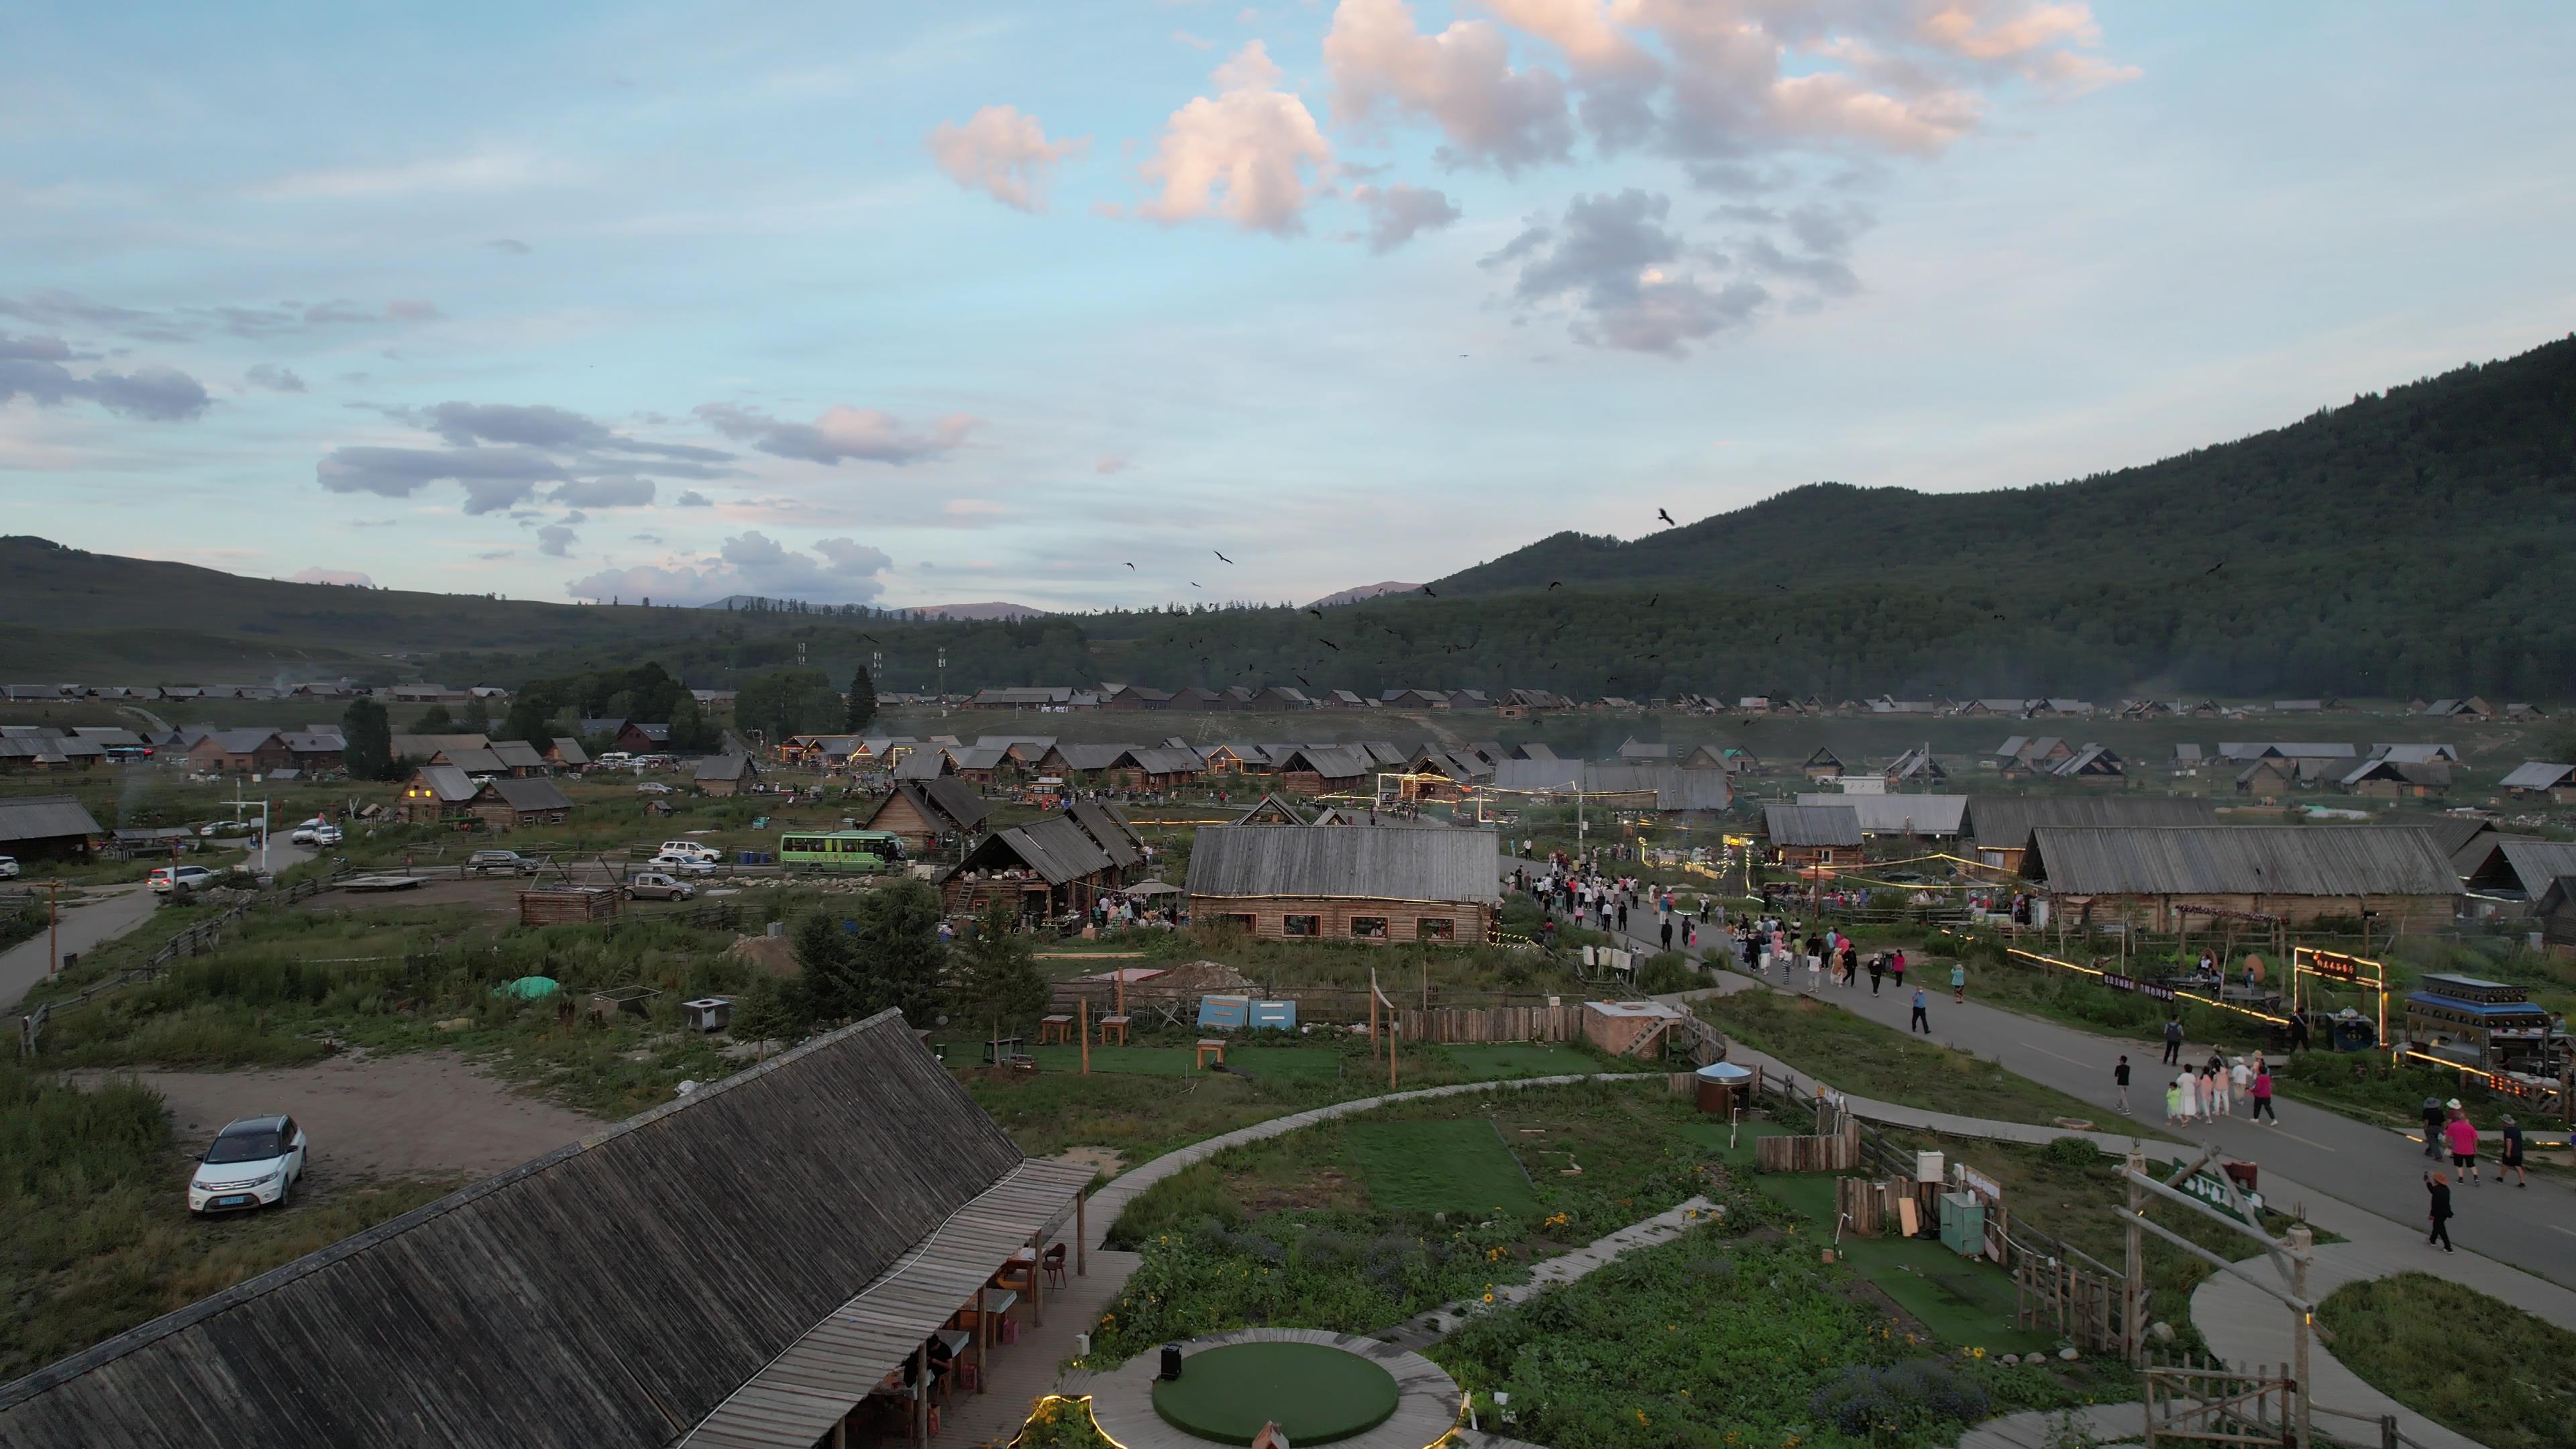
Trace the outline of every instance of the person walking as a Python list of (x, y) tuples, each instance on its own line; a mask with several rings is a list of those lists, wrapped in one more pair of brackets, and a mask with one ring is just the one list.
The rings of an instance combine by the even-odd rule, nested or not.
[(1841, 965), (1842, 985), (1847, 989), (1856, 987), (1858, 972), (1857, 944), (1845, 936), (1841, 950)]
[(2231, 1110), (2236, 1101), (2248, 1099), (2252, 1074), (2245, 1057), (2241, 1055), (2235, 1058), (2230, 1068), (2230, 1088)]
[(2449, 1103), (2450, 1119), (2445, 1125), (2445, 1136), (2454, 1172), (2465, 1175), (2465, 1180), (2472, 1185), (2478, 1185), (2481, 1180), (2477, 1164), (2477, 1130), (2460, 1106), (2456, 1098)]
[(2180, 1119), (2182, 1112), (2182, 1085), (2181, 1078), (2177, 1077), (2168, 1083), (2165, 1094), (2165, 1121), (2169, 1125)]
[(2259, 1064), (2251, 1085), (2252, 1110), (2250, 1120), (2260, 1120), (2269, 1119), (2276, 1128), (2279, 1124), (2273, 1105), (2273, 1079), (2267, 1065)]
[(1868, 972), (1871, 982), (1872, 996), (1877, 996), (1880, 992), (1882, 981), (1886, 973), (1887, 963), (1884, 953), (1873, 953), (1868, 962)]
[(1954, 995), (1954, 1004), (1964, 1004), (1964, 993), (1967, 976), (1964, 961), (1954, 961), (1949, 975)]
[(1901, 992), (1905, 985), (1904, 979), (1906, 964), (1904, 953), (1901, 948), (1894, 951), (1889, 958), (1888, 968), (1895, 989)]
[(2187, 1069), (2178, 1076), (2180, 1119), (2187, 1124), (2198, 1120), (2200, 1116), (2200, 1107), (2197, 1078), (2193, 1072)]
[(2429, 1096), (2423, 1100), (2420, 1111), (2422, 1126), (2423, 1156), (2438, 1159), (2443, 1148), (2444, 1113), (2439, 1099)]
[(1928, 1037), (1929, 1031), (1925, 992), (1919, 986), (1912, 996), (1909, 1031), (1919, 1030)]
[(2178, 1017), (2169, 1017), (2164, 1027), (2164, 1046), (2163, 1065), (2179, 1065), (2181, 1048), (2183, 1044), (2183, 1031)]
[(2124, 1115), (2130, 1115), (2129, 1093), (2131, 1082), (2131, 1068), (2127, 1055), (2119, 1055), (2114, 1072), (2117, 1106), (2117, 1110)]
[(2501, 1119), (2501, 1145), (2498, 1177), (2501, 1184), (2507, 1171), (2515, 1173), (2517, 1187), (2527, 1188), (2527, 1172), (2524, 1165), (2522, 1130), (2513, 1116), (2507, 1115)]
[(1663, 950), (1668, 951), (1672, 948), (1673, 938), (1673, 922), (1668, 914), (1663, 919), (1660, 926), (1661, 943)]
[(2427, 1246), (2439, 1245), (2446, 1253), (2454, 1251), (2447, 1224), (2453, 1214), (2450, 1188), (2442, 1171), (2437, 1168), (2424, 1174), (2429, 1196), (2428, 1213), (2429, 1228)]

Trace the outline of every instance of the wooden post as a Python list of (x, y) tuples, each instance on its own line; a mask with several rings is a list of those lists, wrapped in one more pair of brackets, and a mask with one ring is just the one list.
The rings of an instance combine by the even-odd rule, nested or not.
[[(2310, 1310), (2300, 1309), (2294, 1332), (2294, 1363), (2292, 1369), (2296, 1419), (2294, 1428), (2296, 1449), (2312, 1449), (2312, 1435), (2309, 1401), (2310, 1349), (2313, 1315)], [(2286, 1238), (2292, 1263), (2291, 1294), (2302, 1303), (2308, 1302), (2308, 1278), (2313, 1245), (2313, 1232), (2305, 1226), (2295, 1226), (2288, 1231)]]
[(927, 1362), (927, 1339), (914, 1349), (915, 1380), (913, 1384), (912, 1427), (916, 1441), (926, 1445), (928, 1441), (928, 1419), (930, 1384), (930, 1374)]
[(1087, 1009), (1088, 1001), (1087, 996), (1078, 997), (1078, 1036), (1081, 1044), (1080, 1051), (1080, 1067), (1082, 1075), (1089, 1075), (1089, 1046)]
[(59, 948), (59, 891), (61, 883), (59, 879), (46, 882), (49, 894), (48, 921), (49, 950), (46, 974), (49, 979), (59, 972), (61, 960)]
[(1075, 1204), (1076, 1226), (1075, 1249), (1076, 1276), (1087, 1276), (1087, 1196), (1078, 1195)]
[(1399, 1035), (1391, 1027), (1388, 1044), (1389, 1091), (1393, 1094), (1397, 1089), (1397, 1052), (1399, 1044)]
[(990, 1316), (986, 1309), (989, 1280), (977, 1288), (974, 1301), (976, 1314), (976, 1337), (974, 1347), (979, 1392), (990, 1391), (988, 1344), (991, 1337)]
[[(2125, 1230), (2126, 1270), (2123, 1289), (2123, 1359), (2133, 1367), (2139, 1366), (2146, 1339), (2140, 1319), (2144, 1302), (2142, 1230), (2131, 1222)], [(2127, 1208), (2132, 1215), (2144, 1212), (2143, 1189), (2132, 1179), (2127, 1184)], [(2141, 1173), (2146, 1169), (2143, 1151), (2133, 1150), (2126, 1160), (2128, 1173)]]
[(1043, 1262), (1044, 1230), (1032, 1234), (1030, 1268), (1028, 1275), (1032, 1326), (1043, 1327), (1042, 1295), (1044, 1280)]

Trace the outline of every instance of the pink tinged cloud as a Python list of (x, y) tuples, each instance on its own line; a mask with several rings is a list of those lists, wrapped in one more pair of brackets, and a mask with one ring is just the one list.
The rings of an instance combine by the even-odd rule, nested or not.
[(1038, 120), (1007, 105), (981, 107), (965, 124), (943, 122), (929, 133), (925, 145), (937, 166), (961, 187), (988, 195), (1009, 207), (1032, 213), (1045, 211), (1046, 193), (1057, 165), (1085, 154), (1088, 137), (1049, 141)]
[(908, 428), (891, 415), (876, 409), (834, 405), (809, 424), (777, 419), (758, 410), (730, 404), (706, 404), (693, 411), (719, 433), (776, 456), (833, 465), (847, 459), (901, 465), (938, 457), (958, 449), (984, 420), (968, 414), (953, 414), (937, 419), (926, 432)]
[(1561, 79), (1545, 68), (1514, 69), (1507, 32), (1489, 21), (1459, 21), (1436, 35), (1418, 34), (1412, 10), (1403, 0), (1342, 0), (1322, 49), (1334, 84), (1333, 111), (1338, 121), (1365, 131), (1380, 126), (1390, 114), (1429, 119), (1446, 138), (1441, 157), (1450, 164), (1492, 164), (1508, 173), (1524, 166), (1570, 159), (1574, 135)]
[(369, 574), (357, 571), (324, 568), (316, 566), (307, 568), (291, 576), (287, 581), (300, 583), (366, 587), (372, 587), (372, 579)]
[(1196, 98), (1171, 115), (1155, 153), (1140, 166), (1140, 174), (1156, 193), (1133, 208), (1136, 215), (1169, 224), (1216, 216), (1244, 230), (1283, 236), (1304, 232), (1303, 210), (1325, 190), (1335, 152), (1299, 96), (1275, 89), (1280, 73), (1261, 42), (1253, 41), (1212, 73), (1222, 88), (1217, 96)]

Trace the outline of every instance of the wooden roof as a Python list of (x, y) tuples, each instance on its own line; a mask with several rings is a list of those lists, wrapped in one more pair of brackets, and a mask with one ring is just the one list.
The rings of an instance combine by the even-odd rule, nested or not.
[(1194, 897), (1286, 896), (1486, 903), (1498, 894), (1500, 848), (1495, 831), (1449, 827), (1414, 830), (1339, 829), (1270, 825), (1204, 826), (1197, 834), (1188, 866), (1187, 891)]
[[(899, 1013), (887, 1011), (128, 1332), (0, 1388), (0, 1443), (16, 1449), (197, 1449), (214, 1443), (321, 1449), (350, 1445), (515, 1449), (527, 1445), (673, 1444), (873, 1284), (907, 1264), (944, 1258), (940, 1228), (1021, 1167), (1021, 1153), (920, 1044)], [(893, 1363), (882, 1358), (848, 1370), (875, 1379)]]
[(960, 1208), (892, 1268), (881, 1274), (738, 1389), (681, 1442), (692, 1449), (806, 1449), (977, 1292), (1006, 1260), (1061, 1224), (1095, 1173), (1092, 1167), (1031, 1159)]
[(2203, 826), (2090, 827), (2041, 825), (2032, 830), (2033, 853), (2024, 872), (2060, 894), (2091, 895), (2452, 896), (2460, 894), (2460, 880), (2428, 831), (2403, 827)]

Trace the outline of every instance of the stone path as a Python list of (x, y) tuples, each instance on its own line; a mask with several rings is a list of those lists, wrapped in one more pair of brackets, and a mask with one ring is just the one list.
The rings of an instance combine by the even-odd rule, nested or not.
[(2095, 1444), (2106, 1447), (2143, 1443), (2143, 1403), (2094, 1405), (2072, 1410), (2029, 1411), (1989, 1420), (1966, 1431), (1956, 1449), (2056, 1449), (2069, 1444), (2084, 1444), (2088, 1438)]
[(1628, 1252), (1673, 1239), (1698, 1224), (1717, 1220), (1721, 1212), (1705, 1198), (1695, 1196), (1674, 1208), (1618, 1230), (1576, 1250), (1533, 1265), (1528, 1282), (1495, 1286), (1491, 1306), (1478, 1299), (1453, 1302), (1373, 1335), (1417, 1350), (1432, 1345), (1463, 1325), (1473, 1315), (1514, 1306), (1547, 1289), (1581, 1279)]

